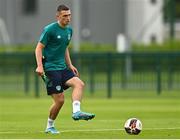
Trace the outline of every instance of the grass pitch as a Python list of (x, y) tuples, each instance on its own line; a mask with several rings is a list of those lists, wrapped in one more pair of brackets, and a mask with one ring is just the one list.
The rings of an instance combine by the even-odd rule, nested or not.
[[(180, 103), (179, 98), (167, 97), (155, 96), (157, 97), (126, 97), (113, 99), (97, 98), (84, 98), (82, 105), (82, 110), (92, 112), (96, 114), (95, 119), (88, 121), (76, 121), (72, 120), (71, 115), (71, 101), (70, 97), (66, 97), (65, 103), (56, 121), (56, 128), (62, 132), (57, 135), (45, 134), (44, 131), (46, 124), (48, 113), (49, 107), (51, 104), (51, 98), (44, 97), (37, 99), (30, 97), (10, 98), (4, 97), (0, 99), (0, 139), (6, 139), (10, 138), (19, 139), (23, 138), (26, 139), (148, 139), (160, 139), (176, 139), (180, 138)], [(138, 135), (130, 135), (125, 132), (124, 128), (124, 124), (127, 119), (133, 117), (137, 117), (142, 121), (143, 127), (142, 132)]]

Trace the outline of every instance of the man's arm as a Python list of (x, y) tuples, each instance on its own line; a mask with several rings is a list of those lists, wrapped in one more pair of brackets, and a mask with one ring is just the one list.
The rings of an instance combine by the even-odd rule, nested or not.
[(78, 70), (73, 66), (71, 60), (69, 52), (69, 50), (70, 49), (66, 48), (65, 56), (65, 60), (67, 65), (69, 68), (70, 69), (73, 71), (76, 76), (79, 76)]
[(43, 56), (42, 55), (42, 51), (44, 47), (44, 45), (43, 44), (39, 42), (36, 47), (35, 52), (37, 66), (36, 71), (38, 74), (38, 75), (42, 76), (44, 72), (42, 61)]

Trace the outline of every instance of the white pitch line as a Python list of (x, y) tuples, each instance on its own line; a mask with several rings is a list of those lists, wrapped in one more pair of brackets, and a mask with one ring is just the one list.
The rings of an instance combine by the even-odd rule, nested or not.
[[(124, 131), (124, 129), (93, 129), (89, 130), (69, 130), (59, 131), (63, 133), (63, 132), (67, 133), (65, 132), (94, 132), (107, 131)], [(176, 128), (145, 128), (142, 130), (179, 130), (180, 128), (180, 127)]]
[[(124, 129), (120, 129), (116, 128), (118, 129), (93, 129), (79, 130), (64, 130), (60, 131), (61, 133), (76, 132), (96, 132), (111, 131), (124, 131)], [(18, 133), (23, 134), (34, 133), (38, 133), (36, 131), (32, 132), (33, 131), (29, 132), (31, 131), (23, 131), (19, 132), (13, 131), (3, 131), (5, 132), (0, 132), (0, 134), (16, 134), (14, 133), (18, 134)], [(143, 130), (180, 130), (180, 127), (175, 127), (177, 128), (143, 128)], [(39, 131), (40, 133), (44, 133), (44, 131)]]
[(0, 134), (28, 134), (32, 132), (24, 131), (20, 132), (12, 131), (2, 131), (4, 132), (0, 132)]
[(173, 128), (145, 128), (142, 130), (179, 130), (180, 128), (180, 127), (177, 127)]
[(88, 129), (90, 130), (86, 129), (88, 130), (69, 130), (59, 131), (63, 133), (64, 132), (94, 132), (107, 131), (121, 131), (125, 129)]

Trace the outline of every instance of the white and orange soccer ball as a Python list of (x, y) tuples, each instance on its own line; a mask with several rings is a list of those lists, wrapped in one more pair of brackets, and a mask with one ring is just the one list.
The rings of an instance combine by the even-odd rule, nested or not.
[(128, 134), (137, 135), (141, 132), (142, 128), (142, 124), (140, 120), (136, 118), (131, 118), (126, 121), (124, 126), (125, 130)]

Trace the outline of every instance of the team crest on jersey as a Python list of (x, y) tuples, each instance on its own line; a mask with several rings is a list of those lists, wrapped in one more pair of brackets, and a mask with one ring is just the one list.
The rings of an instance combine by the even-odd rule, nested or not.
[(57, 87), (56, 85), (56, 90), (59, 91), (61, 90), (61, 86), (59, 84)]

